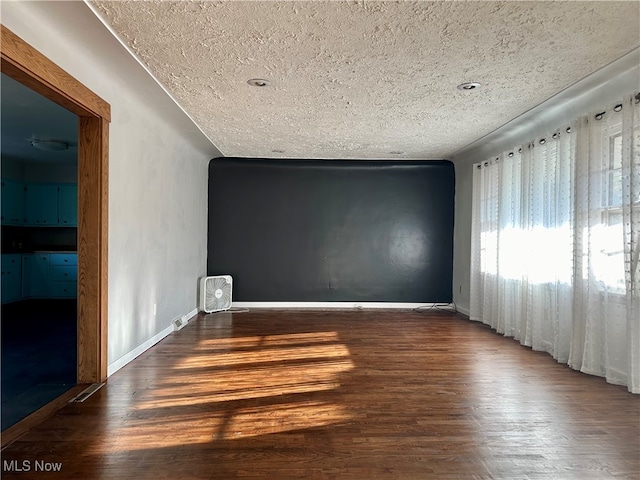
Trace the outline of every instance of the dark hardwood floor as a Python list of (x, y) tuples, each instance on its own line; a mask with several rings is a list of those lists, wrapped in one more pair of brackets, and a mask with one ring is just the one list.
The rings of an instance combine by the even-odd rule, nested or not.
[(597, 377), (581, 374), (461, 316), (442, 312), (372, 311), (257, 311), (202, 315), (109, 378), (107, 384), (84, 403), (71, 403), (2, 451), (3, 479), (47, 478), (80, 479), (368, 479), (575, 479), (640, 478), (640, 398)]
[(77, 337), (77, 311), (75, 298), (65, 300), (28, 300), (2, 305), (1, 340), (0, 356), (1, 362), (1, 430), (5, 430), (76, 385), (77, 357), (76, 341)]

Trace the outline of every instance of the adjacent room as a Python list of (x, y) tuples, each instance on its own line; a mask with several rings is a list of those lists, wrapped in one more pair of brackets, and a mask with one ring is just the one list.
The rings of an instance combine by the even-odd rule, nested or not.
[(637, 478), (640, 474), (640, 8), (638, 2), (277, 1), (86, 1), (78, 2), (1, 2), (2, 176), (2, 478), (126, 479), (153, 478), (401, 479), (516, 478), (578, 479)]
[(1, 351), (2, 431), (6, 429), (53, 400), (76, 384), (77, 304), (77, 116), (5, 75), (1, 75), (1, 108), (2, 236), (2, 324)]

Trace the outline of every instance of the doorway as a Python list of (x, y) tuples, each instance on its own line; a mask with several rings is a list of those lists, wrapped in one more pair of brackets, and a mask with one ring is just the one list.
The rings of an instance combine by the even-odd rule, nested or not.
[(1, 138), (0, 142), (2, 190), (1, 249), (2, 276), (1, 369), (1, 429), (5, 430), (58, 397), (76, 385), (77, 371), (77, 139), (78, 117), (72, 113), (1, 73)]
[[(103, 382), (107, 375), (107, 293), (108, 195), (108, 126), (110, 119), (110, 106), (93, 92), (2, 25), (0, 47), (2, 73), (47, 98), (78, 116), (77, 195), (77, 247), (76, 382), (81, 385)], [(67, 401), (60, 402), (60, 397), (2, 432), (2, 446), (8, 444), (39, 421), (52, 405), (61, 406)]]

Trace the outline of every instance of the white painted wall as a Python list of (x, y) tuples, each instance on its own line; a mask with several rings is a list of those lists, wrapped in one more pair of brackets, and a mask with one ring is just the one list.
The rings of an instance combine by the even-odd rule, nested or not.
[(140, 347), (160, 338), (170, 331), (172, 320), (193, 311), (196, 306), (197, 280), (206, 271), (207, 165), (210, 158), (222, 155), (113, 37), (82, 2), (23, 2), (0, 2), (0, 20), (7, 27), (83, 83), (111, 104), (109, 187), (109, 281), (108, 358), (110, 374), (140, 352)]
[(451, 160), (455, 164), (456, 180), (453, 287), (453, 298), (459, 310), (468, 315), (470, 297), (470, 264), (471, 216), (473, 164), (499, 154), (514, 147), (541, 137), (558, 128), (569, 125), (575, 118), (601, 108), (611, 106), (625, 95), (640, 89), (640, 48), (568, 88), (562, 92), (471, 145), (456, 153)]

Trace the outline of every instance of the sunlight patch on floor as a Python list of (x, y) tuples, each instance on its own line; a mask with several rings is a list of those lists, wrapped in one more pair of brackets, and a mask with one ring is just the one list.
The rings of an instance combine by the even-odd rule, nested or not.
[(182, 445), (203, 444), (213, 442), (215, 433), (223, 428), (226, 422), (225, 415), (221, 412), (217, 414), (168, 414), (160, 418), (129, 419), (123, 424), (112, 429), (109, 434), (102, 436), (99, 443), (87, 447), (89, 454), (95, 455), (118, 452), (164, 448)]
[(99, 454), (174, 447), (183, 445), (206, 444), (218, 441), (225, 441), (306, 429), (347, 422), (355, 417), (342, 406), (331, 402), (305, 401), (237, 409), (232, 412), (221, 412), (209, 414), (174, 414), (155, 419), (141, 419), (130, 422), (114, 430), (99, 443), (88, 447), (88, 454)]
[(202, 355), (192, 356), (178, 363), (176, 369), (196, 369), (211, 367), (227, 367), (232, 365), (251, 364), (258, 364), (268, 362), (299, 361), (303, 359), (322, 359), (348, 357), (349, 353), (348, 349), (343, 345), (331, 344), (333, 345), (284, 347), (264, 350), (259, 347), (257, 349), (249, 351), (240, 351), (214, 352), (207, 355)]
[(295, 394), (302, 394), (312, 392), (329, 391), (337, 388), (341, 385), (336, 381), (325, 381), (323, 382), (316, 381), (312, 382), (304, 382), (247, 388), (224, 390), (217, 392), (210, 392), (202, 391), (196, 394), (191, 393), (187, 396), (178, 394), (180, 388), (167, 390), (168, 395), (164, 398), (156, 399), (141, 403), (136, 409), (142, 410), (203, 404), (244, 400), (249, 399), (264, 398)]
[(232, 347), (271, 346), (301, 344), (324, 342), (336, 342), (339, 340), (337, 332), (312, 332), (310, 333), (303, 333), (244, 337), (222, 338), (217, 338), (204, 340), (199, 343), (195, 350), (202, 350), (214, 347)]
[(115, 428), (104, 449), (124, 451), (205, 443), (313, 428), (348, 421), (355, 417), (338, 403), (327, 401), (327, 393), (340, 388), (342, 374), (355, 368), (347, 347), (338, 341), (337, 332), (320, 332), (256, 337), (209, 339), (199, 342), (188, 356), (180, 361), (151, 388), (137, 392), (137, 400), (132, 415)]
[(309, 401), (299, 404), (265, 406), (253, 408), (239, 409), (234, 415), (226, 426), (224, 435), (224, 439), (233, 439), (278, 433), (286, 431), (318, 427), (347, 421), (353, 417), (342, 406), (331, 403)]

